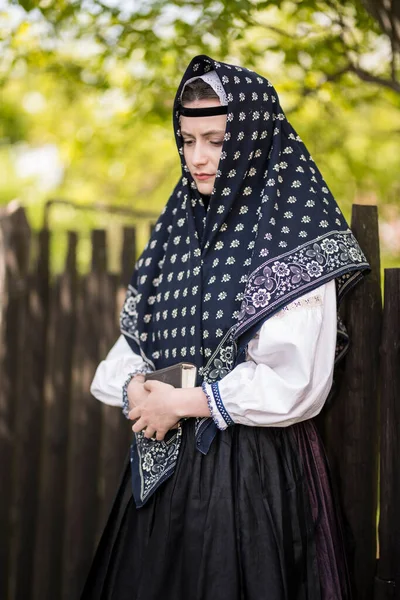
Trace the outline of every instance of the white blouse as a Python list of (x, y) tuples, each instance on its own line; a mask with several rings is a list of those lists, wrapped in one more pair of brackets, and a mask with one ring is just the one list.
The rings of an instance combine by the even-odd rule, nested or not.
[[(248, 345), (246, 361), (238, 365), (216, 385), (205, 384), (203, 388), (207, 395), (212, 416), (218, 427), (224, 430), (228, 425), (227, 421), (252, 426), (285, 426), (314, 417), (320, 412), (329, 393), (332, 382), (336, 340), (336, 298), (335, 281), (330, 282), (306, 294), (288, 305), (264, 323), (257, 334)], [(145, 367), (143, 359), (132, 351), (124, 337), (120, 336), (105, 359), (99, 364), (91, 386), (91, 393), (99, 400), (107, 404), (122, 407), (122, 388), (131, 371)]]

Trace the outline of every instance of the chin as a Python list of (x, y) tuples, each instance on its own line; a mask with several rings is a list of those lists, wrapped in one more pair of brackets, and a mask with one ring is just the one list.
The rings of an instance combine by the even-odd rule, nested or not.
[(211, 195), (214, 187), (214, 181), (212, 182), (198, 182), (197, 184), (197, 188), (200, 193), (204, 195)]

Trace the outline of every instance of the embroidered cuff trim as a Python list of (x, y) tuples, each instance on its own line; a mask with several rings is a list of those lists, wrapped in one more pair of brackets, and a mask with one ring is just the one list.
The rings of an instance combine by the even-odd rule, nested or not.
[(211, 384), (211, 387), (214, 397), (217, 408), (224, 419), (228, 426), (234, 425), (234, 422), (230, 416), (223, 403), (222, 399), (220, 395), (218, 382), (216, 382)]
[(207, 401), (211, 416), (218, 429), (223, 430), (229, 426), (234, 424), (234, 422), (225, 408), (220, 395), (219, 390), (218, 383), (208, 384), (204, 381), (202, 388), (207, 397)]
[(150, 369), (146, 366), (139, 368), (141, 369), (136, 369), (129, 373), (128, 377), (123, 386), (122, 391), (122, 412), (127, 419), (129, 418), (129, 411), (130, 411), (128, 394), (127, 389), (133, 377), (139, 374), (144, 374), (150, 372)]

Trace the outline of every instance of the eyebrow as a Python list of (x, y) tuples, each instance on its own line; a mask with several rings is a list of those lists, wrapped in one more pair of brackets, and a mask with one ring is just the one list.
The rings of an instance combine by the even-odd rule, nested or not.
[[(220, 134), (225, 134), (225, 130), (219, 129), (221, 130), (210, 130), (205, 132), (201, 134), (201, 137), (206, 137), (211, 135)], [(183, 130), (181, 130), (182, 135), (190, 137), (194, 137), (193, 134), (190, 133)]]

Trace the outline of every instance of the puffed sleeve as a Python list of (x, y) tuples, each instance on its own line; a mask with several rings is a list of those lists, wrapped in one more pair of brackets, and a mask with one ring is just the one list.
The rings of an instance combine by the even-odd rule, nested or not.
[(285, 426), (314, 417), (320, 412), (329, 393), (332, 384), (336, 339), (336, 297), (335, 282), (331, 281), (294, 301), (264, 323), (256, 337), (251, 340), (248, 346), (246, 361), (238, 365), (220, 381), (212, 384), (202, 384), (208, 398), (211, 415), (221, 430), (235, 423), (251, 426)]
[(123, 335), (121, 335), (108, 354), (105, 360), (101, 361), (97, 368), (90, 390), (93, 396), (97, 399), (107, 404), (122, 407), (122, 389), (129, 376), (132, 372), (148, 372), (150, 369), (143, 359), (138, 355), (133, 352)]

